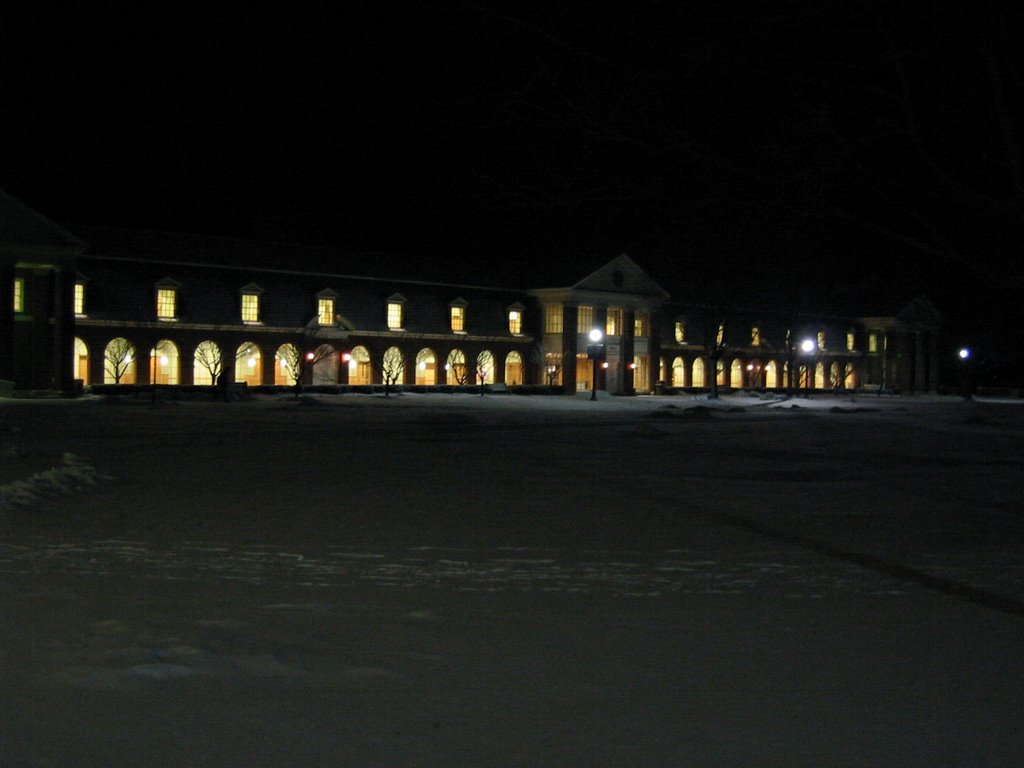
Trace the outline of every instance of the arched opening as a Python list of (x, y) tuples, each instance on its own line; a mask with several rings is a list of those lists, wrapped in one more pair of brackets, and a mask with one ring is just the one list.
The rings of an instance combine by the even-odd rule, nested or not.
[(837, 389), (844, 385), (841, 375), (841, 370), (839, 362), (833, 362), (830, 367), (829, 376), (829, 384), (833, 389)]
[(576, 391), (591, 391), (594, 384), (594, 361), (588, 358), (586, 354), (577, 354), (576, 358)]
[(741, 360), (737, 358), (732, 361), (730, 369), (730, 386), (735, 389), (742, 389), (744, 385), (743, 376), (743, 364)]
[(382, 360), (382, 364), (381, 368), (383, 383), (389, 386), (403, 384), (405, 364), (404, 356), (398, 347), (393, 346), (385, 350)]
[(423, 386), (433, 386), (437, 384), (436, 373), (436, 357), (433, 351), (428, 348), (424, 348), (417, 353), (416, 360), (416, 365), (415, 384)]
[(685, 361), (680, 357), (675, 357), (672, 363), (672, 372), (671, 385), (674, 387), (685, 387)]
[(776, 361), (770, 361), (764, 365), (764, 385), (766, 389), (775, 389), (779, 387), (778, 376), (778, 367)]
[(517, 351), (510, 351), (506, 357), (504, 382), (509, 386), (516, 386), (524, 384), (522, 359), (520, 355)]
[(489, 350), (483, 350), (478, 355), (476, 360), (475, 383), (480, 384), (494, 384), (494, 371), (495, 363), (493, 355)]
[(372, 378), (371, 359), (369, 351), (363, 346), (355, 346), (350, 353), (349, 368), (349, 384), (354, 385), (368, 385), (372, 384)]
[(275, 354), (274, 377), (274, 384), (278, 386), (295, 386), (299, 352), (293, 343), (285, 343), (279, 347)]
[(313, 364), (311, 370), (310, 381), (312, 385), (336, 385), (338, 381), (338, 355), (335, 349), (329, 343), (318, 346), (314, 353)]
[(459, 349), (453, 349), (449, 354), (446, 363), (446, 383), (449, 385), (457, 385), (468, 383), (465, 354)]
[(726, 384), (726, 380), (727, 374), (725, 364), (723, 360), (720, 357), (716, 362), (716, 382), (719, 387), (724, 387)]
[(855, 370), (853, 363), (848, 363), (845, 365), (844, 378), (844, 382), (843, 386), (848, 389), (855, 389), (857, 385)]
[(815, 364), (814, 385), (815, 389), (825, 389), (827, 385), (825, 369), (824, 363), (819, 361)]
[(82, 339), (75, 337), (74, 342), (73, 377), (82, 381), (85, 386), (90, 385), (89, 372), (89, 358), (88, 347)]
[(257, 386), (262, 384), (262, 357), (260, 348), (254, 342), (244, 342), (238, 348), (235, 355), (235, 381), (250, 386)]
[(150, 375), (152, 383), (164, 385), (175, 385), (179, 383), (180, 360), (177, 345), (172, 341), (164, 339), (157, 342), (150, 351)]
[(193, 383), (197, 385), (211, 385), (215, 384), (223, 369), (223, 355), (218, 345), (211, 340), (205, 340), (196, 347), (193, 357)]
[(706, 360), (702, 357), (698, 357), (693, 361), (692, 370), (691, 386), (701, 388), (707, 386), (706, 371)]
[(136, 356), (134, 344), (122, 337), (117, 337), (108, 342), (104, 351), (104, 384), (136, 384)]

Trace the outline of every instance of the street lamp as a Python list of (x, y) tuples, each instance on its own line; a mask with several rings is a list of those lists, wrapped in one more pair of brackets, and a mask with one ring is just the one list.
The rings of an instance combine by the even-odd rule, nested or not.
[(604, 333), (598, 328), (592, 328), (589, 333), (589, 343), (587, 348), (588, 356), (592, 361), (592, 374), (591, 401), (596, 400), (596, 395), (598, 375), (598, 362), (604, 359), (605, 355), (605, 348), (603, 343)]
[[(812, 355), (816, 348), (815, 340), (808, 338), (800, 342), (800, 350), (806, 355)], [(805, 386), (805, 390), (811, 390), (812, 375), (811, 362), (809, 359), (805, 364), (804, 367), (806, 377)]]
[(961, 364), (962, 393), (965, 400), (972, 400), (972, 392), (970, 364), (971, 352), (970, 348), (964, 347), (959, 349), (957, 354)]

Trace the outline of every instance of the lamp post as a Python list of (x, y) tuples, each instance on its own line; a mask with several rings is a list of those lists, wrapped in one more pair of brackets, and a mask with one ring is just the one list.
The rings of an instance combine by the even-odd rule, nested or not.
[(800, 350), (807, 358), (804, 368), (806, 373), (807, 379), (805, 385), (805, 396), (811, 387), (811, 380), (812, 372), (810, 367), (813, 362), (812, 356), (816, 346), (814, 340), (808, 338), (803, 340), (800, 345)]
[(963, 397), (966, 400), (972, 400), (972, 388), (970, 382), (970, 368), (971, 350), (967, 346), (959, 349), (957, 354), (961, 365), (961, 373)]
[(589, 343), (587, 348), (588, 356), (592, 361), (592, 372), (591, 401), (596, 400), (596, 395), (598, 375), (598, 363), (605, 358), (605, 346), (603, 342), (604, 334), (599, 328), (593, 328), (589, 333)]

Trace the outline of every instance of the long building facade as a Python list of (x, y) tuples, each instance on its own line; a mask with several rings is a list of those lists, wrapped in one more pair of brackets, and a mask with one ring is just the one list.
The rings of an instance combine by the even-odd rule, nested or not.
[(905, 392), (932, 391), (938, 388), (937, 334), (941, 318), (923, 296), (892, 316), (808, 316), (795, 313), (753, 313), (734, 308), (721, 311), (677, 302), (626, 254), (612, 259), (570, 285), (524, 290), (371, 277), (301, 269), (312, 249), (162, 233), (97, 231), (71, 234), (4, 194), (0, 199), (0, 377), (8, 390), (52, 390), (70, 393), (101, 384), (178, 386), (235, 383), (266, 387), (302, 384), (344, 388), (386, 385), (411, 388), (445, 388), (484, 385), (503, 389), (542, 384), (566, 393), (596, 389), (622, 395), (677, 391), (752, 390), (836, 390), (878, 387)]

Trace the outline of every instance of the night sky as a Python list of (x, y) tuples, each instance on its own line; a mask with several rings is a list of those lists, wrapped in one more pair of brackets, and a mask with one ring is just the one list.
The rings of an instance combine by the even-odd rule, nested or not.
[(63, 225), (97, 224), (330, 245), (339, 252), (337, 271), (526, 287), (571, 282), (618, 253), (629, 253), (674, 295), (767, 303), (791, 296), (808, 308), (878, 306), (926, 291), (949, 318), (1020, 316), (1021, 269), (1018, 254), (1024, 231), (1023, 14), (1008, 3), (871, 3), (818, 1), (788, 3), (654, 2), (424, 3), (413, 9), (380, 3), (340, 4), (328, 14), (178, 8), (112, 13), (90, 5), (51, 13), (0, 11), (3, 76), (0, 186)]

